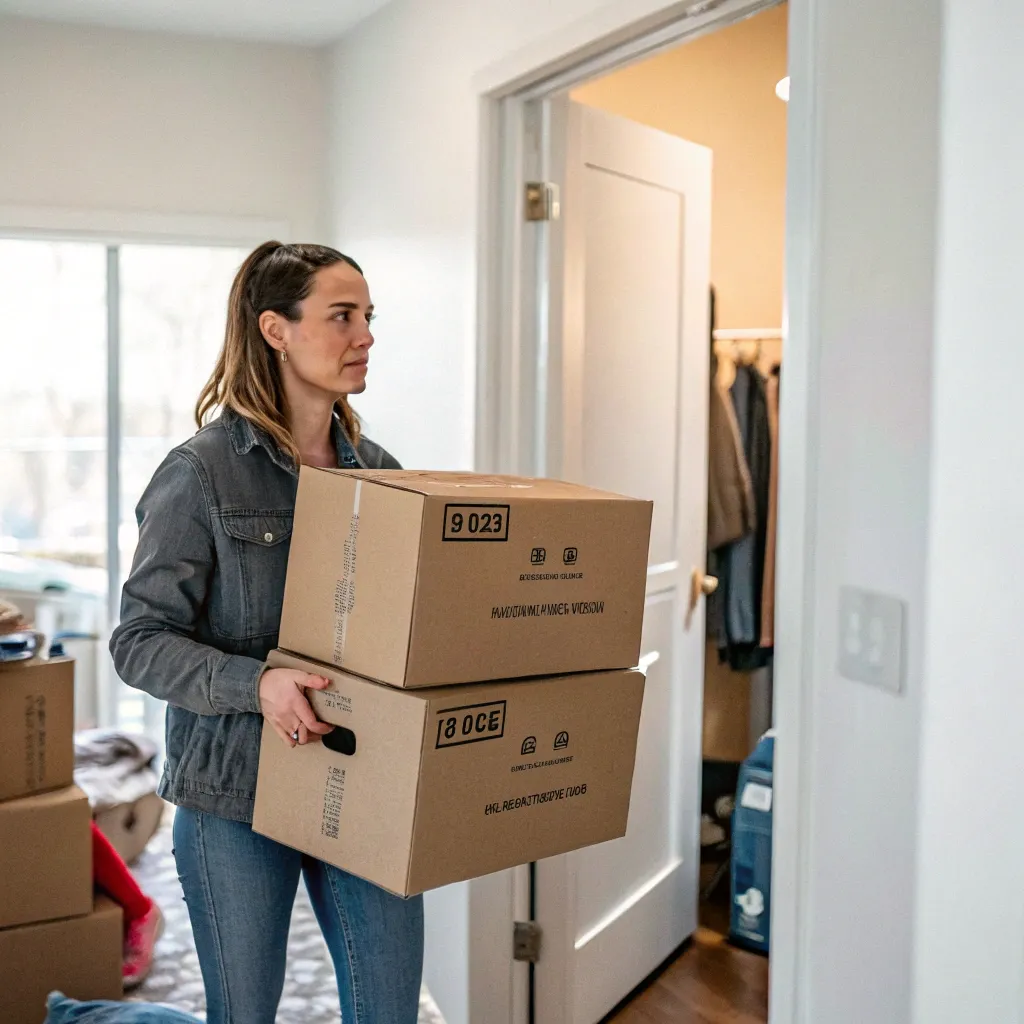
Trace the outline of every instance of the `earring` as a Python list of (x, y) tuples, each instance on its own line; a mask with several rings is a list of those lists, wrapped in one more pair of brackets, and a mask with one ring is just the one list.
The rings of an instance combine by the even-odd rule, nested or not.
[(288, 360), (287, 352), (282, 350), (281, 354), (281, 358), (282, 362), (287, 362)]

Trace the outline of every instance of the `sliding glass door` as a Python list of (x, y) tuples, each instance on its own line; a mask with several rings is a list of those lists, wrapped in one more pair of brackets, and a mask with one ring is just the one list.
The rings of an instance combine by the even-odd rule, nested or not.
[(67, 633), (66, 647), (77, 657), (76, 690), (78, 724), (118, 725), (159, 736), (162, 710), (118, 681), (106, 655), (106, 643), (136, 542), (135, 503), (165, 452), (194, 433), (193, 409), (198, 392), (213, 366), (223, 335), (227, 295), (244, 250), (202, 246), (126, 245), (0, 238), (0, 593), (17, 601), (45, 633)]

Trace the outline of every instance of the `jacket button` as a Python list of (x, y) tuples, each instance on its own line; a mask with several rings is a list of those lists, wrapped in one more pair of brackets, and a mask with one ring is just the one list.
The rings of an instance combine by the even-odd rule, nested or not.
[(269, 543), (273, 541), (273, 535), (270, 531), (264, 534), (264, 540)]

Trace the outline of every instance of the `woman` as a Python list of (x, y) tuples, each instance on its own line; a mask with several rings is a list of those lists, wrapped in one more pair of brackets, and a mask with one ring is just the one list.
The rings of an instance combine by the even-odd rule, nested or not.
[(338, 976), (342, 1016), (346, 1024), (415, 1024), (423, 950), (422, 900), (401, 900), (358, 878), (257, 835), (250, 828), (260, 740), (266, 724), (289, 746), (315, 742), (332, 727), (317, 721), (303, 691), (327, 687), (327, 680), (290, 669), (264, 669), (264, 657), (276, 645), (299, 466), (398, 468), (396, 460), (361, 435), (346, 396), (365, 390), (373, 311), (366, 281), (355, 261), (328, 247), (267, 242), (246, 258), (231, 288), (225, 342), (215, 369), (197, 404), (198, 434), (166, 457), (138, 505), (139, 544), (123, 593), (121, 622), (110, 643), (117, 670), (125, 681), (167, 701), (167, 758), (159, 792), (178, 807), (174, 824), (175, 855), (205, 980), (209, 1024), (272, 1024), (283, 987), (287, 934), (299, 877), (302, 873)]

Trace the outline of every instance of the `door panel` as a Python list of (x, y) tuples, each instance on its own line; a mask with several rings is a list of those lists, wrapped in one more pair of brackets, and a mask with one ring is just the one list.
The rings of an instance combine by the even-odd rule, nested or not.
[[(582, 409), (584, 438), (600, 439), (600, 443), (583, 442), (583, 478), (589, 483), (655, 501), (650, 557), (655, 564), (677, 558), (674, 526), (677, 485), (676, 463), (665, 466), (664, 454), (672, 451), (679, 397), (679, 321), (682, 308), (681, 249), (683, 202), (679, 193), (588, 165), (583, 176), (586, 212), (585, 324), (601, 325), (599, 330), (587, 331), (584, 347)], [(636, 230), (636, 224), (663, 225), (663, 229), (643, 234)]]
[(678, 806), (681, 780), (675, 776), (672, 757), (676, 713), (669, 659), (659, 656), (670, 646), (674, 605), (671, 593), (654, 596), (648, 604), (643, 647), (648, 662), (657, 657), (648, 668), (627, 836), (620, 841), (604, 844), (576, 855), (576, 945), (660, 874), (679, 864), (678, 823), (664, 813), (664, 808)]
[(543, 954), (534, 974), (536, 1024), (594, 1024), (666, 959), (696, 928), (699, 840), (699, 782), (704, 643), (704, 608), (690, 609), (690, 574), (703, 567), (705, 554), (711, 155), (705, 148), (567, 101), (552, 105), (549, 115), (552, 171), (562, 186), (562, 219), (551, 230), (549, 253), (548, 463), (553, 474), (655, 501), (642, 650), (647, 677), (628, 833), (624, 839), (538, 864), (535, 876), (536, 915), (544, 934)]

